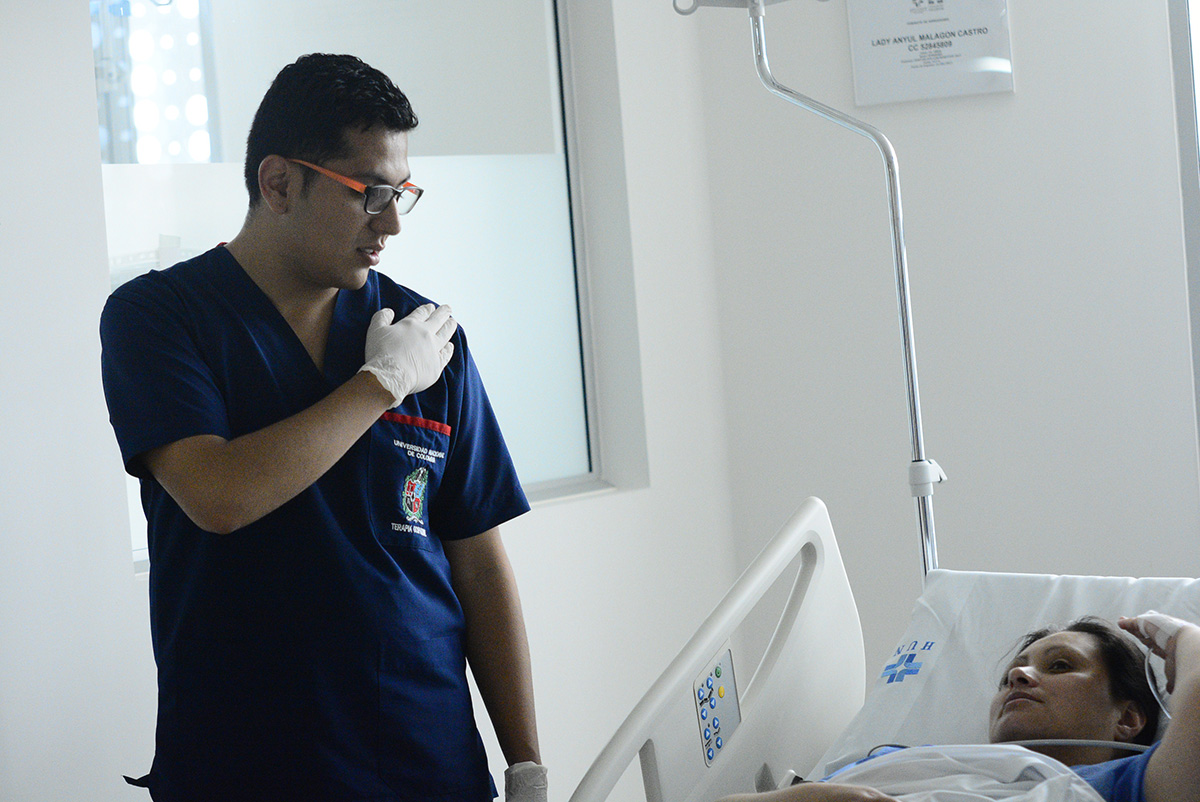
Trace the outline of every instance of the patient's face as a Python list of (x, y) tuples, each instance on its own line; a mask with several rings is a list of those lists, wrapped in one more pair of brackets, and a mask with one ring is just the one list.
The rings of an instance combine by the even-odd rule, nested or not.
[(1062, 738), (1116, 740), (1123, 707), (1111, 697), (1108, 675), (1096, 640), (1089, 634), (1069, 631), (1056, 633), (1034, 642), (1015, 658), (1002, 678), (999, 689), (991, 705), (989, 735), (993, 743), (1029, 739)]

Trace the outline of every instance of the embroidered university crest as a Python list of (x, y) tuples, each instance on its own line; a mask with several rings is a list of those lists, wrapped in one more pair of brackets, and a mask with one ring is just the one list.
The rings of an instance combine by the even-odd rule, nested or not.
[(428, 469), (422, 466), (410, 473), (404, 483), (402, 497), (402, 505), (406, 520), (410, 522), (421, 522), (423, 515), (428, 477)]

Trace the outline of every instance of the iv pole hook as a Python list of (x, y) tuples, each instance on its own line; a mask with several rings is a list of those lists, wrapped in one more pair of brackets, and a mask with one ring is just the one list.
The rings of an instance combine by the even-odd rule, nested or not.
[[(884, 159), (891, 216), (891, 231), (900, 323), (904, 355), (912, 452), (912, 462), (910, 466), (910, 485), (915, 498), (922, 545), (923, 568), (925, 573), (937, 568), (937, 555), (932, 503), (932, 486), (947, 478), (935, 461), (925, 459), (917, 372), (902, 217), (897, 157), (890, 141), (877, 129), (798, 93), (780, 84), (771, 73), (767, 60), (763, 24), (765, 0), (748, 0), (756, 68), (761, 81), (770, 92), (798, 106), (865, 137), (874, 142)], [(690, 10), (682, 13), (691, 13), (700, 2), (696, 0)]]

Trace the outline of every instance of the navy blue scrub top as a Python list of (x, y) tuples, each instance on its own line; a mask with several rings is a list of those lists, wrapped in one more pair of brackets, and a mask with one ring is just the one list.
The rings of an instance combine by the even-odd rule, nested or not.
[(463, 612), (452, 589), (441, 542), (479, 534), (529, 509), (461, 328), (454, 338), (455, 354), (437, 383), (385, 414), (323, 477), (284, 506), (233, 534), (217, 535), (198, 529), (137, 459), (148, 450), (191, 436), (209, 434), (229, 439), (264, 428), (314, 404), (354, 375), (363, 364), (366, 326), (374, 312), (387, 305), (401, 318), (427, 300), (373, 271), (361, 291), (339, 291), (322, 373), (285, 320), (225, 248), (219, 247), (189, 261), (133, 279), (113, 292), (101, 317), (103, 380), (111, 418), (127, 469), (139, 477), (149, 527), (151, 629), (160, 686), (156, 754), (147, 782), (155, 800), (480, 800), (495, 794), (474, 720), (465, 675)]

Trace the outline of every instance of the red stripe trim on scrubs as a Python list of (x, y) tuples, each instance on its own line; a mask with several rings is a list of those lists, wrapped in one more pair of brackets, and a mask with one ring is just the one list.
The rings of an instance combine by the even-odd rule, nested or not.
[(416, 426), (432, 430), (448, 436), (452, 430), (450, 426), (444, 423), (416, 417), (398, 414), (391, 412), (384, 412), (381, 419), (397, 423)]

